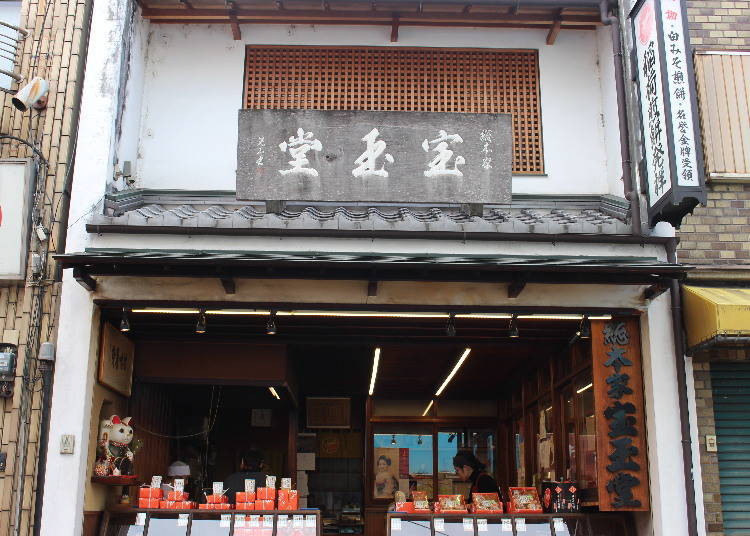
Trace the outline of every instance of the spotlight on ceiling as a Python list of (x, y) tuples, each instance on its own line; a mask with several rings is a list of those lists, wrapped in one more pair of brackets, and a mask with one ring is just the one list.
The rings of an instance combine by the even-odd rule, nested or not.
[(397, 443), (395, 434), (393, 434), (392, 437), (391, 441), (391, 445), (396, 445)]
[(519, 338), (520, 335), (516, 320), (517, 316), (517, 315), (513, 314), (511, 318), (509, 326), (509, 337), (512, 338)]
[(447, 321), (446, 328), (446, 335), (450, 337), (454, 337), (456, 334), (455, 319), (455, 315), (454, 313), (450, 313)]
[(205, 310), (201, 309), (199, 313), (198, 318), (195, 329), (195, 332), (199, 334), (205, 334), (207, 329), (207, 324)]
[(128, 332), (132, 329), (131, 328), (127, 314), (127, 310), (124, 306), (122, 309), (122, 315), (120, 325), (120, 331), (123, 332)]
[(269, 317), (268, 321), (266, 325), (266, 333), (269, 335), (273, 335), (277, 334), (277, 329), (275, 321), (276, 311), (272, 310)]
[(591, 327), (590, 322), (588, 316), (584, 316), (576, 333), (576, 335), (582, 339), (591, 339)]

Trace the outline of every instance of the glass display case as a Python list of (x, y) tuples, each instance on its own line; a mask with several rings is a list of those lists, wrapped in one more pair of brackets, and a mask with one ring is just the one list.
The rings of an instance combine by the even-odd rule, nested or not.
[(607, 526), (610, 534), (621, 536), (630, 536), (625, 517), (620, 514), (585, 514), (581, 513), (569, 514), (442, 514), (418, 515), (389, 512), (387, 516), (387, 536), (601, 536), (600, 527)]
[[(234, 511), (180, 510), (148, 510), (134, 509), (130, 511), (105, 512), (102, 532), (103, 536), (321, 536), (320, 510), (308, 510), (260, 513)], [(428, 536), (415, 533), (407, 536)]]

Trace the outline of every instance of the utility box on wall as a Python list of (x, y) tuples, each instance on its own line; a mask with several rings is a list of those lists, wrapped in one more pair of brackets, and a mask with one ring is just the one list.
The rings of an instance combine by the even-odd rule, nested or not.
[(0, 283), (4, 280), (21, 280), (25, 279), (29, 242), (30, 219), (33, 195), (32, 162), (27, 159), (5, 159), (0, 161)]

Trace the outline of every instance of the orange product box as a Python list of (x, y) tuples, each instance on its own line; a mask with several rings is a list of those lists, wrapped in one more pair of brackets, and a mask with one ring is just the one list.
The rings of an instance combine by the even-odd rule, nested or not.
[(459, 513), (466, 513), (467, 511), (463, 496), (460, 494), (452, 494), (448, 495), (438, 495), (438, 502), (436, 505), (436, 512), (438, 503), (439, 505), (441, 513), (448, 513), (452, 512)]
[(215, 504), (228, 503), (228, 497), (225, 495), (219, 495), (213, 494), (211, 495), (207, 495), (207, 503), (211, 504)]
[(175, 501), (174, 504), (174, 509), (192, 509), (193, 505), (193, 501)]
[(167, 494), (167, 501), (184, 501), (189, 499), (189, 493), (182, 491), (169, 491)]
[(235, 499), (237, 503), (243, 503), (254, 502), (256, 499), (256, 492), (236, 492)]
[(176, 507), (174, 506), (175, 502), (174, 501), (162, 500), (161, 499), (159, 508), (162, 509), (173, 509)]
[(228, 510), (233, 509), (234, 505), (230, 503), (217, 503), (219, 504), (214, 504), (214, 508), (212, 509), (219, 510)]
[(163, 496), (163, 491), (161, 488), (141, 487), (139, 490), (139, 498), (148, 499), (161, 499)]
[(296, 490), (280, 489), (278, 492), (278, 510), (298, 510), (298, 491)]
[(276, 488), (260, 487), (256, 489), (256, 500), (276, 500)]
[(239, 510), (248, 510), (250, 511), (255, 510), (255, 503), (253, 502), (237, 502), (236, 505), (236, 509)]
[(395, 511), (405, 513), (414, 513), (414, 503), (410, 501), (405, 501), (401, 502), (395, 502)]
[(205, 510), (212, 510), (214, 505), (212, 504), (207, 503), (203, 503), (198, 505), (198, 509)]
[(535, 487), (509, 487), (510, 502), (508, 512), (511, 513), (542, 513), (542, 508), (538, 493)]
[(503, 514), (503, 505), (497, 493), (472, 493), (472, 513), (499, 514)]
[(146, 509), (158, 509), (160, 506), (160, 499), (156, 498), (138, 498), (138, 507)]
[(275, 508), (274, 501), (272, 500), (256, 500), (255, 503), (256, 510), (274, 510)]

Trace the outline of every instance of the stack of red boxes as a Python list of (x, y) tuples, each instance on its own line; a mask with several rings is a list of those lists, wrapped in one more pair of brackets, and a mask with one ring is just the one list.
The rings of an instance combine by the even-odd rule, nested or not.
[(278, 509), (290, 511), (299, 509), (298, 501), (298, 491), (291, 489), (292, 485), (291, 478), (282, 478), (281, 488), (278, 492)]
[(276, 476), (266, 476), (266, 486), (257, 488), (256, 495), (255, 510), (275, 510), (276, 490)]
[(163, 490), (159, 487), (144, 486), (139, 489), (138, 507), (146, 509), (156, 509), (160, 508), (160, 503), (163, 496)]
[(213, 482), (213, 493), (206, 496), (207, 504), (200, 504), (198, 509), (219, 510), (229, 510), (234, 509), (234, 504), (230, 503), (223, 489), (223, 482)]

